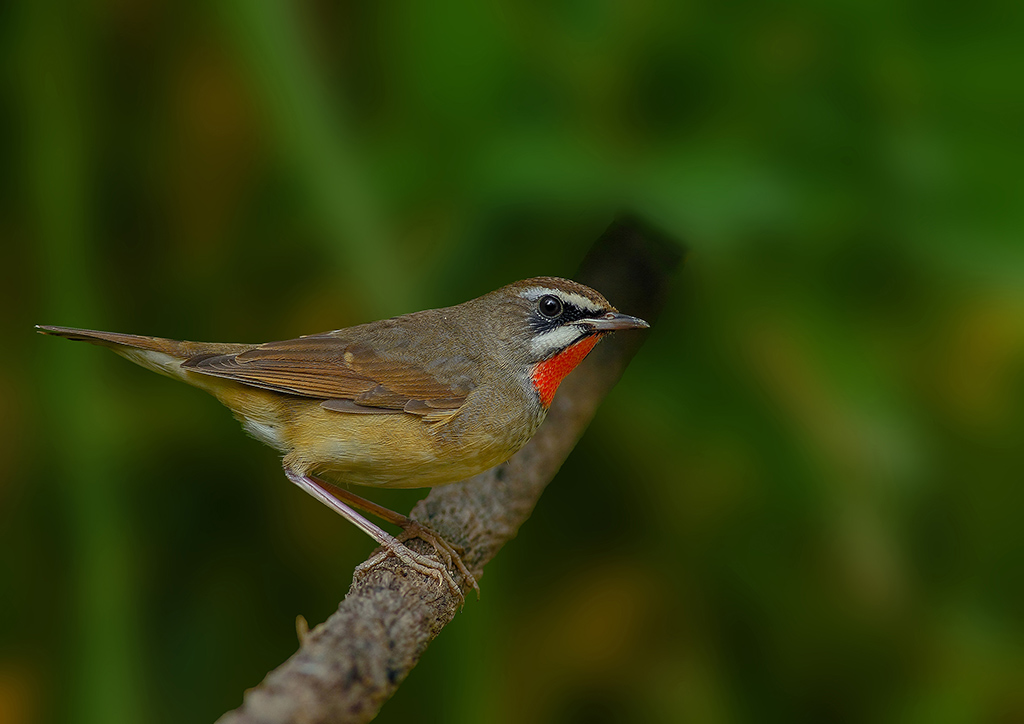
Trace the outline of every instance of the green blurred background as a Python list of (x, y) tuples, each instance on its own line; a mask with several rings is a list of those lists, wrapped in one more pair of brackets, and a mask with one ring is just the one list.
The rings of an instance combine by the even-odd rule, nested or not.
[[(519, 536), (486, 570), (481, 601), (470, 600), (382, 712), (378, 721), (469, 722), (1005, 722), (1024, 721), (1024, 59), (1024, 3), (780, 2), (690, 0), (374, 3), (59, 1), (8, 3), (0, 12), (0, 240), (0, 333), (0, 722), (211, 722), (296, 648), (295, 615), (319, 623), (334, 610), (371, 541), (285, 481), (272, 451), (249, 439), (211, 397), (139, 369), (103, 350), (33, 335), (37, 322), (205, 340), (262, 341), (329, 329), (425, 307), (454, 304), (531, 274), (569, 275), (619, 209), (633, 209), (693, 249), (664, 316)], [(373, 494), (378, 501), (406, 511), (425, 491)]]

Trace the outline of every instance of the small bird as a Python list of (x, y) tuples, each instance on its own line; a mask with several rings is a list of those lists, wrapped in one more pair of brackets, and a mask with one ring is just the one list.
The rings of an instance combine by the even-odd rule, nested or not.
[[(403, 545), (401, 541), (418, 536), (427, 541), (476, 588), (476, 583), (454, 548), (424, 526), (339, 487), (346, 484), (398, 488), (431, 487), (463, 480), (505, 461), (526, 444), (544, 420), (559, 384), (609, 331), (648, 328), (646, 321), (618, 312), (601, 294), (582, 284), (562, 278), (540, 277), (519, 281), (460, 305), (408, 314), (366, 324), (264, 344), (202, 343), (54, 326), (36, 326), (40, 333), (99, 344), (146, 368), (208, 391), (230, 409), (249, 434), (281, 452), (286, 478), (372, 536), (390, 554), (462, 594), (446, 566)], [(360, 515), (352, 505), (403, 528), (399, 540)]]

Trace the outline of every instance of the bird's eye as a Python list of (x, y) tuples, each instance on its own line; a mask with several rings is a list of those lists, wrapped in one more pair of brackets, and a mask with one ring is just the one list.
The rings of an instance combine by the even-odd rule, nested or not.
[(556, 297), (552, 295), (545, 295), (539, 299), (539, 310), (543, 316), (550, 318), (554, 318), (560, 315), (563, 310), (562, 302)]

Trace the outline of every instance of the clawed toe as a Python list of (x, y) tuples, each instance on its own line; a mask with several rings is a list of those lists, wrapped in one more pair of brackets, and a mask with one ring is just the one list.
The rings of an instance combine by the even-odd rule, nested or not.
[(461, 558), (462, 548), (452, 544), (426, 526), (415, 521), (411, 521), (411, 524), (406, 526), (399, 537), (399, 541), (405, 541), (414, 537), (418, 537), (431, 545), (448, 566), (454, 565), (461, 574), (467, 583), (469, 583), (476, 592), (478, 600), (480, 596), (480, 589), (475, 577), (464, 564)]
[(437, 580), (439, 584), (447, 586), (461, 601), (465, 600), (461, 589), (454, 579), (446, 566), (442, 563), (408, 548), (396, 539), (393, 546), (385, 545), (368, 560), (356, 567), (355, 571), (356, 575), (370, 570), (391, 555), (397, 558), (413, 570)]

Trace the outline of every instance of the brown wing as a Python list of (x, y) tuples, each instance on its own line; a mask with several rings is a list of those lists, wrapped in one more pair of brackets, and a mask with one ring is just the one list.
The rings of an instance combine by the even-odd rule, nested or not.
[(407, 362), (383, 359), (366, 345), (325, 334), (265, 344), (237, 354), (198, 356), (185, 361), (182, 366), (195, 372), (231, 379), (245, 384), (282, 393), (325, 400), (321, 405), (329, 410), (352, 413), (406, 413), (418, 415), (432, 421), (459, 408), (470, 390), (453, 390), (420, 367)]

